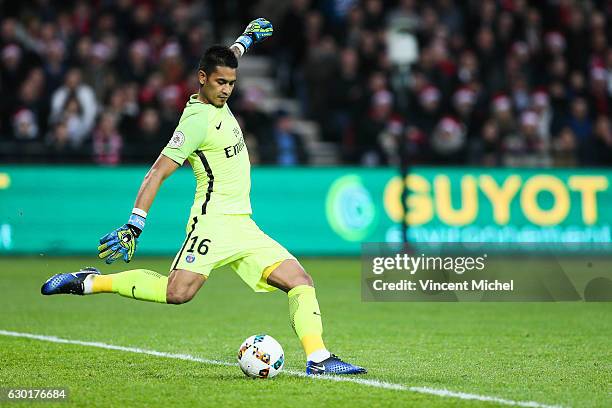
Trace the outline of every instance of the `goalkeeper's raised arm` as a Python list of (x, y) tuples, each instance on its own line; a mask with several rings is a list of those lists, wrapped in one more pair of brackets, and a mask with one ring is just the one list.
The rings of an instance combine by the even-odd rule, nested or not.
[(273, 27), (270, 21), (264, 18), (259, 18), (250, 22), (242, 34), (236, 40), (230, 48), (235, 53), (237, 58), (238, 58), (248, 51), (253, 44), (260, 43), (273, 34)]

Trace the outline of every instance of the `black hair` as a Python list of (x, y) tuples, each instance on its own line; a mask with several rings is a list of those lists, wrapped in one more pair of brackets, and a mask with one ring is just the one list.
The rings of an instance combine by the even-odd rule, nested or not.
[(235, 54), (229, 47), (220, 45), (213, 45), (205, 51), (204, 55), (201, 58), (199, 63), (198, 70), (202, 70), (208, 75), (215, 71), (216, 67), (220, 66), (232, 68), (238, 68), (238, 60)]

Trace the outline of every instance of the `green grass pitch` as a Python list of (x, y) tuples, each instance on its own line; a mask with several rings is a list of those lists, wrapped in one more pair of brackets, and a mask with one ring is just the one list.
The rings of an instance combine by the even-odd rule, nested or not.
[[(370, 373), (361, 378), (412, 387), (420, 387), (550, 405), (575, 406), (612, 406), (612, 303), (362, 303), (360, 298), (359, 259), (306, 259), (301, 262), (314, 278), (324, 321), (324, 337), (329, 348), (347, 360), (366, 366)], [(216, 270), (193, 301), (179, 306), (140, 302), (113, 295), (43, 297), (38, 290), (48, 276), (92, 264), (106, 273), (137, 267), (167, 272), (171, 259), (137, 257), (130, 265), (119, 264), (108, 267), (93, 258), (37, 258), (0, 258), (0, 330), (34, 334), (192, 355), (201, 358), (233, 362), (240, 343), (251, 334), (264, 333), (272, 335), (284, 346), (287, 370), (304, 371), (304, 354), (288, 323), (287, 299), (283, 293), (255, 294), (229, 269)], [(499, 402), (472, 400), (401, 390), (384, 389), (366, 384), (317, 380), (283, 373), (273, 380), (249, 380), (237, 368), (71, 344), (64, 344), (0, 335), (0, 387), (69, 387), (69, 406), (263, 406), (455, 406), (498, 406)], [(66, 402), (43, 405), (65, 407)]]

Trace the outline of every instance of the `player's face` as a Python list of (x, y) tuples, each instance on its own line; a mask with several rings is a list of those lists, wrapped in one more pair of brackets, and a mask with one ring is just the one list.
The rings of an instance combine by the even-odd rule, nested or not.
[(199, 79), (201, 84), (203, 84), (201, 91), (208, 102), (217, 107), (222, 107), (226, 102), (233, 91), (236, 80), (236, 69), (222, 66), (218, 66), (210, 75), (206, 75), (203, 71), (199, 71)]

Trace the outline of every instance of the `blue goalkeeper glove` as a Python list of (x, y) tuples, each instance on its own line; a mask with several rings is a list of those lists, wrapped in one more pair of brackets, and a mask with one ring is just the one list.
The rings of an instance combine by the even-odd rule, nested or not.
[(273, 32), (273, 27), (271, 23), (267, 19), (263, 18), (258, 18), (258, 19), (251, 21), (244, 31), (241, 36), (236, 39), (235, 43), (242, 45), (243, 48), (245, 53), (254, 43), (258, 43), (263, 41), (268, 37), (272, 36)]
[(107, 264), (111, 264), (116, 260), (122, 257), (126, 264), (130, 262), (135, 252), (138, 238), (144, 227), (145, 223), (145, 218), (136, 214), (132, 214), (127, 223), (102, 237), (99, 241), (100, 245), (98, 246), (99, 258), (104, 259)]

